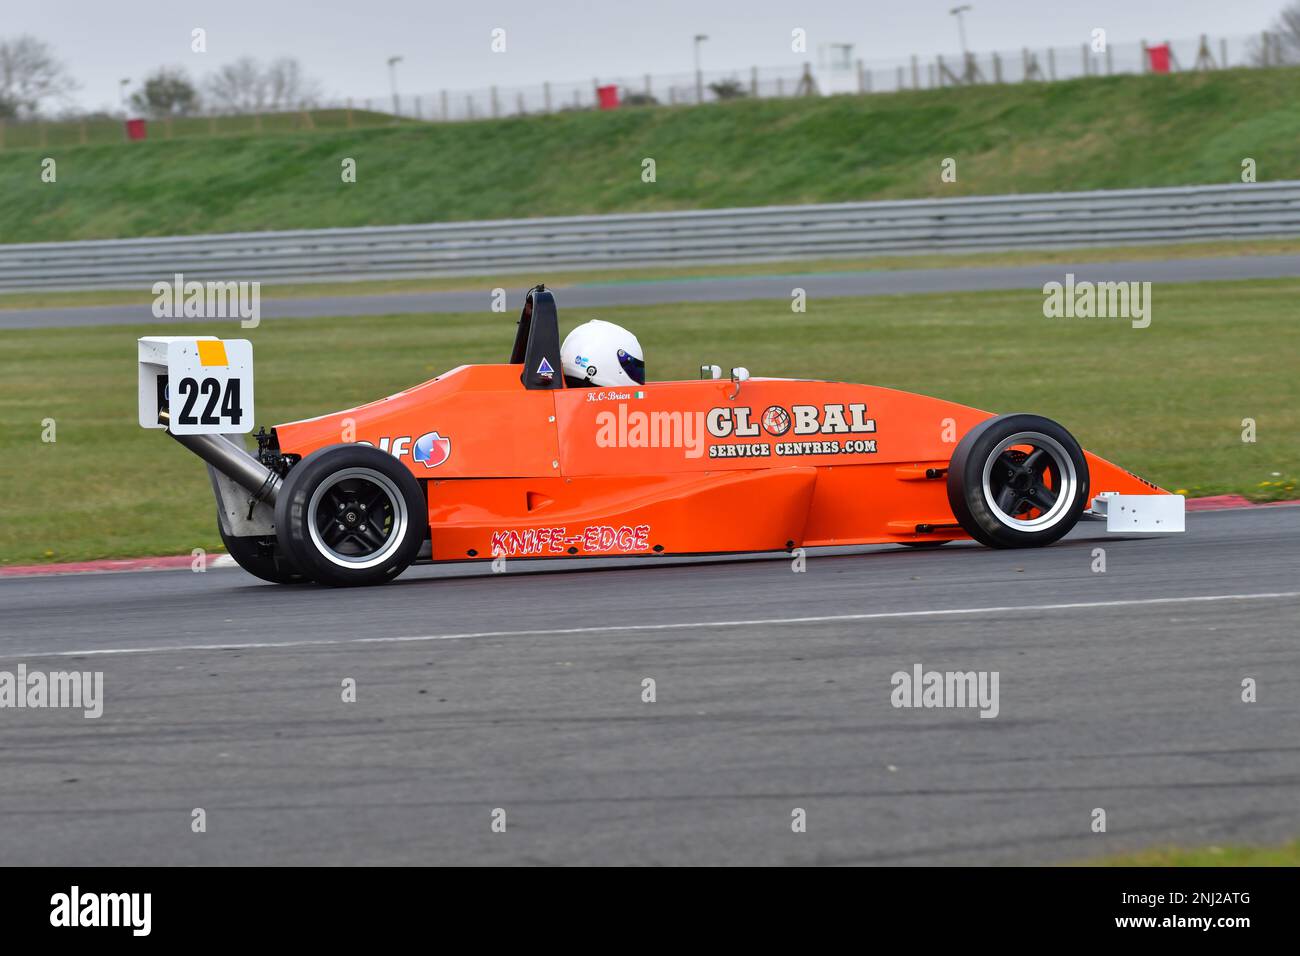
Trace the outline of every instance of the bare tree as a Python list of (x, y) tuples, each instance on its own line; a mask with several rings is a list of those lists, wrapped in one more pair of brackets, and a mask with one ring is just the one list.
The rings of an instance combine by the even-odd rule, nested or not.
[(280, 58), (265, 66), (249, 56), (222, 67), (206, 79), (207, 96), (214, 105), (233, 112), (252, 112), (300, 107), (313, 104), (320, 96), (318, 83), (304, 76), (299, 62), (292, 58)]
[(314, 80), (304, 77), (301, 67), (297, 60), (292, 58), (280, 58), (271, 63), (266, 70), (266, 76), (272, 108), (283, 108), (313, 106), (320, 97), (319, 86)]
[(56, 59), (48, 45), (32, 36), (24, 35), (10, 39), (0, 39), (0, 116), (32, 115), (38, 112), (43, 102), (50, 99), (62, 99), (77, 88), (77, 83), (67, 72), (63, 64)]
[(225, 64), (207, 79), (206, 84), (209, 99), (218, 107), (235, 112), (247, 112), (260, 111), (266, 107), (268, 96), (267, 82), (259, 63), (252, 57), (244, 57), (232, 63)]
[(1300, 0), (1294, 0), (1289, 6), (1283, 9), (1267, 32), (1267, 37), (1251, 39), (1248, 49), (1248, 59), (1255, 66), (1273, 66), (1300, 63)]

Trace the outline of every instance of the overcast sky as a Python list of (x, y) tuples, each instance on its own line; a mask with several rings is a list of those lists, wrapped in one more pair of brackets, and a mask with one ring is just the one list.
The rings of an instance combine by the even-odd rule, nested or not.
[[(399, 89), (411, 94), (460, 89), (691, 71), (693, 34), (710, 36), (702, 51), (706, 70), (791, 65), (806, 58), (790, 51), (791, 29), (805, 28), (812, 59), (819, 43), (853, 43), (856, 57), (883, 62), (911, 54), (951, 53), (959, 48), (955, 19), (947, 11), (960, 0), (481, 0), (459, 3), (419, 0), (0, 0), (0, 37), (31, 33), (49, 42), (82, 85), (76, 102), (90, 108), (117, 108), (119, 78), (137, 79), (162, 64), (185, 66), (196, 78), (244, 54), (261, 58), (294, 55), (330, 97), (379, 97), (388, 94), (387, 57), (400, 54)], [(974, 0), (965, 22), (971, 50), (1080, 45), (1095, 27), (1106, 28), (1110, 43), (1197, 36), (1241, 37), (1266, 28), (1287, 0)], [(191, 31), (197, 26), (207, 30), (207, 53), (190, 52)], [(507, 53), (491, 53), (491, 30), (505, 28)]]

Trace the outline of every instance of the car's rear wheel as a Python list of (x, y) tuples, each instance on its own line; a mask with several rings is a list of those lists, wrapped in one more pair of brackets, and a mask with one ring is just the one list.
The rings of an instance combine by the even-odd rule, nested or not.
[(964, 530), (980, 543), (997, 548), (1038, 547), (1057, 541), (1077, 523), (1085, 507), (1089, 483), (1087, 462), (1077, 441), (1060, 424), (1038, 415), (1013, 414), (994, 417), (973, 428), (959, 443), (951, 461), (947, 481), (948, 498), (954, 514)]
[(260, 537), (245, 537), (227, 536), (218, 519), (218, 530), (226, 550), (245, 571), (263, 580), (279, 584), (292, 584), (305, 583), (308, 579), (283, 552), (274, 536)]
[(291, 558), (315, 581), (333, 586), (353, 586), (383, 583), (399, 575), (417, 556), (427, 531), (427, 506), (418, 481), (402, 463), (387, 453), (363, 444), (334, 445), (314, 452), (290, 470), (276, 500), (276, 531)]

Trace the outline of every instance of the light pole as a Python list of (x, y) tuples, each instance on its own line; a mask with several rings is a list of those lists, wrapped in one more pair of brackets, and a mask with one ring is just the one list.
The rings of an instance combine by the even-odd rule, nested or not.
[(703, 89), (702, 74), (700, 58), (700, 47), (701, 43), (708, 40), (708, 36), (703, 34), (698, 34), (694, 36), (694, 61), (696, 77), (696, 81), (697, 103), (702, 103), (703, 99)]
[(400, 114), (400, 106), (396, 80), (396, 65), (403, 60), (403, 56), (392, 56), (387, 59), (390, 75), (390, 86), (392, 95), (394, 116)]
[(971, 72), (970, 57), (967, 48), (966, 36), (964, 26), (963, 14), (972, 10), (972, 5), (964, 4), (951, 9), (949, 13), (957, 18), (963, 61), (963, 77), (969, 81)]
[(957, 18), (961, 47), (964, 60), (967, 55), (967, 45), (966, 36), (964, 28), (963, 14), (972, 10), (972, 6), (968, 4), (964, 4), (951, 9), (949, 13)]

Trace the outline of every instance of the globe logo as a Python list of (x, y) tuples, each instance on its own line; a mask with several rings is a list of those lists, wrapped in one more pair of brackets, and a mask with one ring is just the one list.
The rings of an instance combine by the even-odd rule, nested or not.
[(774, 405), (767, 408), (763, 413), (761, 420), (762, 427), (770, 434), (774, 436), (781, 436), (790, 429), (790, 418), (788, 412), (780, 406)]

